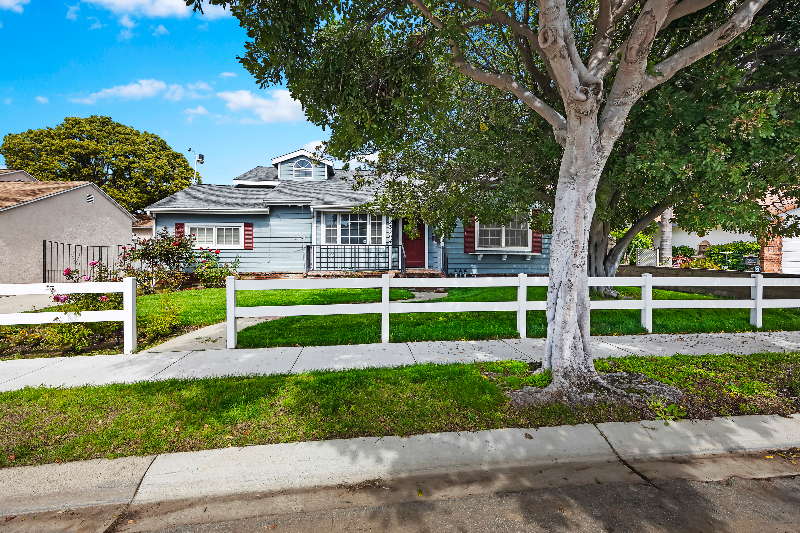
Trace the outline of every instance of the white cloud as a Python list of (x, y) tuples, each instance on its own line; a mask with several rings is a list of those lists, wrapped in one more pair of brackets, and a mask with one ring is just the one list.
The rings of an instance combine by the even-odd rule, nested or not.
[(118, 40), (126, 40), (131, 39), (134, 35), (133, 30), (138, 24), (126, 14), (118, 19), (118, 24), (124, 28), (121, 31), (118, 35)]
[(184, 0), (84, 0), (85, 2), (95, 6), (107, 9), (116, 14), (130, 14), (154, 18), (159, 17), (187, 17), (191, 15), (192, 9), (186, 6)]
[(119, 25), (129, 29), (132, 29), (138, 25), (127, 13), (122, 16), (118, 20)]
[(303, 120), (305, 117), (300, 103), (292, 98), (288, 90), (279, 89), (271, 92), (270, 98), (264, 98), (257, 96), (246, 90), (216, 93), (218, 97), (226, 101), (226, 107), (234, 111), (250, 111), (259, 118), (261, 122), (287, 122)]
[(158, 25), (154, 30), (152, 34), (153, 36), (158, 37), (165, 35), (169, 35), (171, 33), (162, 25)]
[(322, 147), (324, 150), (324, 146), (325, 142), (322, 140), (315, 140), (317, 141), (312, 141), (302, 146), (302, 148), (311, 152), (315, 152), (317, 151), (317, 147)]
[(197, 83), (184, 86), (177, 84), (171, 84), (167, 92), (164, 96), (165, 99), (173, 101), (179, 101), (185, 98), (195, 99), (200, 98), (207, 98), (211, 96), (212, 87), (207, 83), (199, 80)]
[(73, 98), (69, 100), (75, 103), (94, 104), (101, 100), (120, 98), (128, 100), (148, 98), (153, 97), (164, 91), (167, 87), (163, 81), (152, 79), (142, 79), (126, 85), (115, 86), (111, 88), (103, 89), (84, 98)]
[(204, 115), (210, 113), (202, 106), (198, 106), (198, 107), (193, 109), (189, 108), (184, 111), (184, 113), (188, 114), (199, 115)]
[(35, 99), (37, 103), (45, 104), (49, 103), (49, 101), (46, 97), (42, 96), (37, 96)]
[(8, 10), (12, 11), (16, 13), (23, 13), (23, 6), (28, 4), (31, 0), (0, 0), (0, 10)]
[(199, 106), (193, 109), (191, 108), (186, 109), (183, 113), (189, 115), (187, 118), (187, 123), (192, 123), (195, 116), (201, 115), (205, 115), (209, 113), (203, 106)]
[(68, 9), (66, 16), (67, 19), (70, 20), (74, 21), (78, 19), (78, 14), (80, 10), (80, 8), (79, 3), (73, 6), (67, 5)]
[(88, 29), (89, 30), (101, 29), (101, 28), (105, 26), (105, 24), (103, 24), (95, 17), (87, 17), (87, 20), (92, 20), (94, 21)]
[(195, 16), (198, 17), (213, 20), (225, 17), (230, 15), (230, 11), (227, 10), (221, 6), (217, 5), (203, 4), (203, 15), (196, 11)]
[(219, 76), (223, 78), (236, 78), (237, 76), (238, 75), (232, 72), (222, 72)]

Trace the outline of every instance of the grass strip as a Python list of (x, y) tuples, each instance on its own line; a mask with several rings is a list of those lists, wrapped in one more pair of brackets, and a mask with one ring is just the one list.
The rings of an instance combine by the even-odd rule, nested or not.
[[(442, 431), (473, 431), (509, 427), (533, 427), (636, 420), (639, 414), (626, 407), (603, 405), (572, 409), (560, 404), (528, 409), (513, 409), (502, 391), (525, 385), (544, 386), (547, 380), (532, 374), (527, 364), (516, 361), (490, 363), (406, 366), (395, 368), (370, 368), (337, 372), (323, 371), (300, 374), (179, 380), (64, 389), (30, 388), (0, 394), (0, 467), (220, 448), (230, 446), (359, 437), (403, 436)], [(800, 410), (800, 353), (767, 353), (748, 356), (636, 357), (596, 361), (599, 370), (632, 370), (671, 383), (687, 392), (686, 404), (690, 417), (724, 414), (786, 414)]]

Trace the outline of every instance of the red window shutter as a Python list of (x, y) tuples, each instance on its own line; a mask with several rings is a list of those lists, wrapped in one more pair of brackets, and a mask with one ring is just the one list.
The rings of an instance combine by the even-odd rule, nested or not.
[(175, 223), (175, 237), (183, 237), (185, 234), (185, 224), (183, 223)]
[[(542, 233), (537, 232), (533, 230), (531, 232), (531, 252), (535, 254), (542, 254)], [(540, 210), (532, 210), (532, 216), (536, 216)]]
[(244, 249), (249, 250), (253, 250), (253, 223), (244, 223)]
[(475, 217), (472, 217), (469, 222), (464, 225), (464, 253), (475, 253)]

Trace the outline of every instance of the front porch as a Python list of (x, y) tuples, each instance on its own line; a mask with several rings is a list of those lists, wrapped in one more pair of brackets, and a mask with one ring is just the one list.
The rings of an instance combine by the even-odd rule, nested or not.
[(358, 245), (325, 244), (321, 245), (306, 245), (305, 250), (305, 275), (316, 272), (335, 272), (344, 273), (358, 271), (381, 271), (385, 272), (396, 270), (405, 275), (406, 269), (406, 257), (404, 247), (400, 245)]

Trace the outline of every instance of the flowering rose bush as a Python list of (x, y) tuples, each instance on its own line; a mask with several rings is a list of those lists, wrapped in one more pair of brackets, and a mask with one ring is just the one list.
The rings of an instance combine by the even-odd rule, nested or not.
[[(97, 323), (56, 323), (39, 328), (41, 332), (43, 344), (53, 348), (61, 348), (67, 351), (77, 352), (94, 342), (100, 342), (116, 334), (122, 326), (117, 322), (99, 322)], [(80, 313), (84, 311), (93, 311), (117, 309), (122, 308), (122, 295), (118, 293), (106, 294), (81, 293), (67, 295), (53, 294), (53, 301), (58, 304), (58, 311)], [(64, 274), (67, 279), (74, 283), (93, 280), (98, 282), (115, 281), (121, 281), (121, 276), (119, 272), (112, 271), (99, 261), (90, 261), (90, 271), (83, 276), (78, 269), (65, 268)]]
[(205, 287), (221, 287), (225, 285), (225, 278), (229, 276), (235, 276), (240, 262), (238, 255), (232, 263), (221, 263), (219, 259), (219, 250), (203, 250), (201, 247), (198, 252), (194, 271), (202, 285)]
[(136, 276), (139, 281), (138, 285), (142, 293), (153, 293), (157, 285), (161, 285), (169, 291), (179, 290), (186, 282), (187, 272), (195, 262), (194, 235), (175, 236), (169, 233), (168, 229), (164, 227), (152, 238), (139, 240), (130, 247), (124, 247), (120, 259), (128, 276)]

